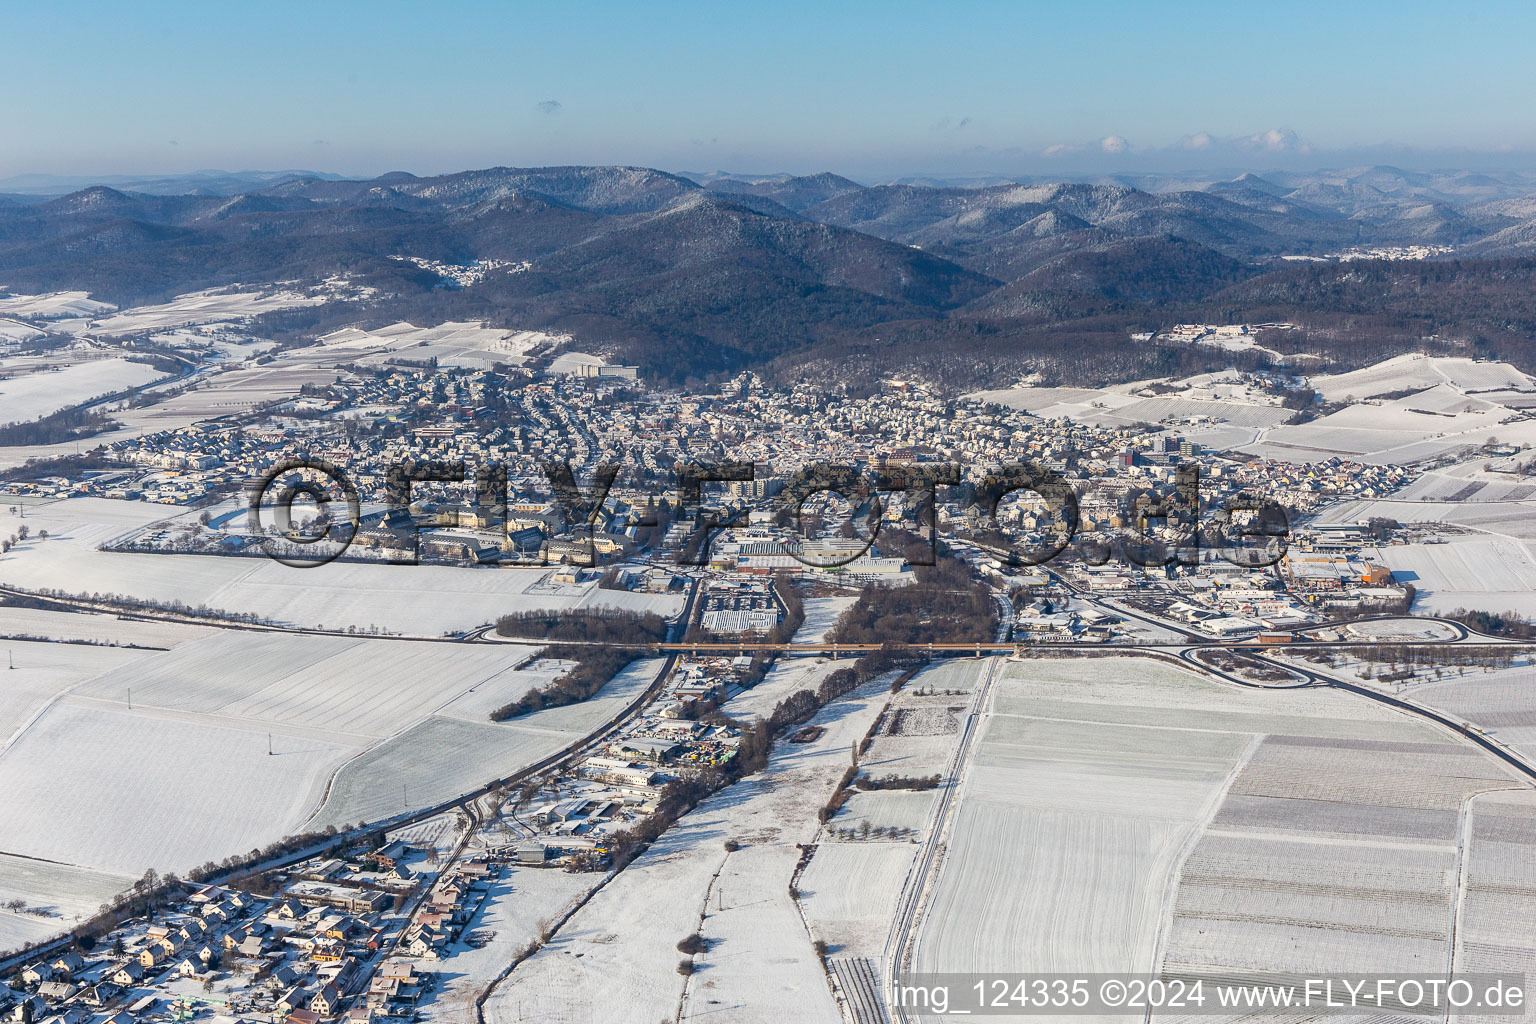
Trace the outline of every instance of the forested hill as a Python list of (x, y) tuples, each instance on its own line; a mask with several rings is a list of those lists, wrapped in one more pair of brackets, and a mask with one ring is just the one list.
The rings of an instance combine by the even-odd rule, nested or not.
[[(1131, 345), (1128, 335), (1188, 320), (1296, 320), (1311, 349), (1344, 362), (1427, 344), (1495, 354), (1532, 370), (1531, 276), (1536, 275), (1536, 178), (1412, 174), (1390, 168), (1211, 181), (1000, 182), (972, 188), (910, 183), (867, 186), (836, 175), (693, 178), (637, 167), (491, 168), (434, 177), (397, 173), (362, 182), (299, 175), (228, 194), (124, 191), (99, 185), (56, 198), (0, 197), (0, 281), (15, 292), (80, 289), (121, 305), (155, 302), (200, 288), (345, 278), (374, 290), (366, 302), (335, 303), (283, 316), (267, 326), (301, 335), (349, 323), (467, 319), (569, 333), (577, 344), (677, 380), (757, 366), (785, 374), (831, 371), (869, 376), (906, 368), (958, 383), (1032, 371), (1061, 382), (1095, 382), (1229, 360), (1224, 354)], [(1431, 246), (1432, 260), (1295, 262), (1386, 246)], [(460, 266), (494, 260), (494, 269), (462, 287), (418, 261)]]

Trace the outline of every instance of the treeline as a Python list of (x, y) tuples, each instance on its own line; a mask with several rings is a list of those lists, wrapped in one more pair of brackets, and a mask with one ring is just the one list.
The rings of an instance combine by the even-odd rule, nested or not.
[(1513, 613), (1490, 612), (1483, 610), (1459, 608), (1440, 617), (1458, 622), (1480, 633), (1513, 639), (1536, 639), (1536, 626), (1529, 620)]
[(120, 611), (141, 612), (152, 611), (165, 612), (183, 616), (210, 619), (240, 624), (279, 625), (275, 621), (250, 612), (230, 611), (210, 607), (206, 605), (190, 606), (179, 600), (161, 601), (111, 593), (72, 594), (61, 590), (46, 588), (31, 592), (34, 607), (62, 607), (66, 610), (74, 610), (70, 604), (77, 602), (89, 602), (109, 605)]
[(98, 434), (114, 426), (114, 422), (100, 409), (85, 410), (77, 408), (58, 412), (34, 421), (0, 426), (0, 447), (59, 444)]
[(1532, 648), (1510, 645), (1446, 644), (1375, 644), (1353, 648), (1351, 653), (1360, 660), (1375, 664), (1388, 664), (1402, 668), (1480, 667), (1486, 669), (1511, 667), (1517, 658), (1530, 657)]
[(866, 586), (853, 606), (843, 613), (828, 637), (834, 642), (891, 645), (919, 645), (935, 642), (987, 642), (995, 638), (997, 607), (988, 588), (973, 579), (966, 565), (957, 559), (940, 558), (935, 566), (918, 566), (916, 582), (903, 586)]
[(774, 592), (785, 609), (785, 616), (768, 634), (768, 643), (789, 643), (806, 619), (803, 600), (794, 586), (793, 577), (787, 571), (781, 570), (774, 575), (773, 588)]
[(490, 719), (496, 723), (546, 709), (566, 706), (584, 701), (598, 692), (622, 670), (643, 655), (632, 649), (578, 645), (554, 645), (543, 650), (539, 656), (543, 658), (575, 661), (575, 665), (564, 675), (545, 686), (531, 691), (491, 712)]
[(878, 777), (860, 776), (854, 783), (856, 788), (866, 791), (895, 790), (926, 791), (937, 788), (943, 777), (938, 774), (928, 776), (905, 776), (887, 775)]
[(571, 611), (539, 611), (512, 613), (499, 618), (496, 627), (498, 635), (505, 637), (574, 642), (647, 645), (664, 641), (667, 634), (667, 622), (657, 614), (583, 609)]

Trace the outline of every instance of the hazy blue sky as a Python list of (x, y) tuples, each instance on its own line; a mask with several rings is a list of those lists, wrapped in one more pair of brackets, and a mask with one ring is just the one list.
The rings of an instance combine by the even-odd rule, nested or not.
[(1535, 4), (1323, 3), (861, 3), (381, 3), (13, 3), (4, 9), (6, 97), (0, 117), (0, 177), (26, 172), (85, 174), (300, 167), (358, 175), (401, 169), (425, 173), (496, 164), (637, 163), (677, 170), (804, 171), (831, 169), (852, 175), (1249, 166), (1312, 166), (1381, 159), (1416, 165), (1528, 165), (1536, 146)]

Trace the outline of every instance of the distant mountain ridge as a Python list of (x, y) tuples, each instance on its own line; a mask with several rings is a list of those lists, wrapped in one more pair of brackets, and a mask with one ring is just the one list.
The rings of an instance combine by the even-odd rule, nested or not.
[[(174, 194), (97, 184), (55, 198), (0, 201), (0, 277), (14, 290), (83, 289), (121, 305), (152, 302), (198, 288), (349, 276), (378, 292), (372, 301), (292, 314), (285, 329), (315, 329), (368, 318), (469, 319), (570, 332), (581, 344), (669, 376), (724, 372), (750, 364), (785, 366), (852, 344), (867, 360), (902, 359), (903, 342), (924, 339), (950, 353), (976, 347), (1022, 361), (1067, 331), (1112, 340), (1217, 303), (1291, 296), (1300, 308), (1318, 311), (1334, 268), (1314, 271), (1304, 289), (1282, 256), (1308, 257), (1372, 246), (1449, 245), (1476, 261), (1536, 254), (1536, 179), (1367, 168), (1313, 174), (1243, 174), (1220, 180), (1134, 179), (1130, 181), (864, 185), (837, 175), (684, 175), (632, 166), (497, 167), (432, 176), (395, 172), (364, 181), (311, 174), (270, 175), (228, 195), (200, 188)], [(389, 257), (399, 254), (458, 264), (485, 259), (529, 264), (521, 274), (493, 273), (464, 289)], [(1454, 287), (1483, 270), (1471, 261)], [(1272, 278), (1285, 287), (1241, 289)]]

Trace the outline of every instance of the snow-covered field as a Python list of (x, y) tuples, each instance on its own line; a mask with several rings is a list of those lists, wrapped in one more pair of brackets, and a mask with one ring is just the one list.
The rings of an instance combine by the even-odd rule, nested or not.
[(841, 615), (858, 600), (853, 596), (835, 596), (804, 599), (805, 621), (793, 638), (794, 643), (816, 643), (822, 641)]
[(501, 705), (521, 695), (546, 676), (527, 677), (516, 670), (536, 649), (515, 645), (471, 645), (223, 631), (104, 676), (75, 690), (75, 696), (122, 702), (131, 690), (134, 708), (153, 708), (245, 723), (313, 729), (361, 740), (384, 738), (474, 689)]
[(1393, 571), (1395, 581), (1411, 583), (1416, 589), (1415, 612), (1448, 612), (1457, 608), (1473, 608), (1494, 611), (1514, 611), (1528, 616), (1536, 613), (1536, 560), (1525, 543), (1502, 537), (1455, 537), (1450, 543), (1391, 545), (1376, 548), (1376, 558)]
[(1536, 758), (1536, 669), (1525, 665), (1487, 672), (1472, 667), (1465, 675), (1457, 675), (1453, 669), (1444, 681), (1418, 684), (1411, 687), (1407, 695), (1417, 703), (1449, 713), (1486, 731), (1491, 738), (1516, 750), (1531, 758)]
[(821, 842), (800, 880), (801, 898), (805, 913), (818, 935), (828, 942), (830, 955), (849, 957), (879, 957), (886, 940), (904, 881), (918, 849), (910, 842), (858, 842)]
[(854, 793), (830, 823), (831, 827), (845, 829), (860, 829), (866, 821), (870, 828), (886, 828), (911, 829), (920, 834), (926, 829), (935, 796), (935, 792), (888, 790)]
[(1146, 422), (1155, 423), (1193, 421), (1203, 429), (1226, 426), (1252, 430), (1281, 424), (1293, 414), (1272, 398), (1253, 391), (1222, 374), (1207, 374), (1172, 383), (1179, 391), (1153, 397), (1138, 394), (1149, 382), (1136, 382), (1098, 389), (1020, 387), (976, 392), (965, 397), (1029, 412), (1046, 419), (1065, 418), (1084, 423), (1114, 427)]
[(215, 289), (206, 291), (184, 294), (165, 304), (130, 308), (92, 323), (93, 330), (104, 335), (120, 335), (192, 325), (244, 319), (284, 309), (323, 304), (327, 299), (320, 295), (308, 295), (290, 291), (247, 291)]
[(1505, 363), (1476, 361), (1464, 358), (1427, 356), (1415, 353), (1395, 357), (1369, 367), (1337, 375), (1313, 377), (1311, 385), (1328, 401), (1359, 400), (1410, 389), (1423, 389), (1445, 384), (1466, 392), (1503, 390), (1536, 391), (1536, 380)]
[[(1456, 918), (1457, 853), (1463, 809), (1475, 794), (1521, 785), (1501, 763), (1446, 734), (1427, 730), (1420, 740), (1391, 742), (1334, 739), (1291, 734), (1267, 736), (1234, 781), (1219, 811), (1184, 865), (1162, 961), (1163, 969), (1218, 972), (1383, 972), (1440, 969), (1449, 964)], [(1470, 905), (1461, 908), (1463, 923), (1477, 921), (1482, 913)]]
[(11, 319), (0, 318), (0, 342), (14, 343), (25, 342), (45, 337), (46, 333), (26, 323)]
[(630, 665), (594, 697), (577, 705), (537, 712), (504, 724), (435, 715), (368, 750), (337, 773), (326, 794), (324, 805), (306, 825), (310, 830), (390, 817), (407, 808), (439, 803), (505, 777), (564, 748), (618, 714), (650, 684), (663, 663), (661, 659), (643, 659)]
[[(118, 648), (42, 642), (12, 641), (0, 641), (0, 751), (4, 750), (15, 734), (53, 699), (79, 683), (150, 656), (150, 652)], [(5, 622), (8, 609), (0, 608), (0, 625)]]
[(319, 344), (340, 361), (368, 364), (383, 363), (393, 358), (421, 361), (435, 359), (438, 365), (465, 368), (488, 368), (496, 364), (521, 365), (530, 351), (543, 344), (552, 344), (565, 338), (538, 331), (489, 328), (481, 322), (447, 322), (428, 329), (403, 322), (369, 332), (350, 327), (319, 338)]
[(247, 852), (287, 834), (317, 802), (326, 776), (356, 749), (310, 737), (274, 736), (274, 756), (269, 756), (267, 731), (181, 718), (158, 712), (125, 710), (66, 702), (54, 705), (0, 755), (0, 790), (9, 795), (0, 805), (0, 850), (137, 877), (147, 869), (182, 872), (207, 860)]
[(82, 291), (65, 291), (31, 295), (5, 294), (0, 288), (0, 315), (11, 317), (54, 319), (70, 317), (87, 317), (113, 310), (114, 305), (89, 298), (89, 293)]
[(117, 645), (168, 649), (211, 634), (212, 627), (143, 620), (124, 620), (115, 615), (42, 610), (0, 604), (0, 637), (24, 637), (66, 641), (83, 641), (93, 645)]
[(0, 425), (29, 422), (81, 404), (90, 400), (152, 382), (166, 375), (150, 365), (118, 358), (111, 358), (72, 363), (56, 371), (36, 372), (8, 378), (0, 377)]
[[(1463, 919), (1457, 932), (1454, 966), (1457, 972), (1502, 971), (1523, 972), (1527, 978), (1536, 977), (1536, 916), (1531, 913), (1532, 894), (1536, 891), (1536, 793), (1524, 791), (1492, 793), (1476, 798), (1471, 805), (1461, 896), (1464, 908)], [(1461, 1021), (1473, 1020), (1495, 1021), (1494, 1017), (1473, 1018), (1469, 1015), (1456, 1018)]]
[(199, 378), (195, 387), (152, 405), (113, 412), (113, 419), (123, 425), (119, 428), (81, 440), (56, 444), (0, 449), (0, 468), (19, 465), (32, 458), (47, 458), (79, 453), (101, 445), (163, 431), (183, 428), (204, 419), (248, 411), (257, 405), (296, 396), (304, 384), (330, 383), (336, 379), (335, 370), (310, 366), (274, 365), (231, 369), (209, 378)]
[[(97, 550), (104, 542), (171, 515), (196, 515), (165, 506), (103, 499), (75, 499), (33, 508), (26, 518), (34, 533), (47, 528), (49, 540), (31, 540), (0, 559), (0, 582), (32, 590), (53, 589), (79, 594), (115, 594), (253, 614), (279, 622), (310, 627), (380, 629), (402, 634), (436, 636), (476, 628), (513, 611), (607, 607), (671, 615), (681, 610), (684, 596), (604, 590), (592, 583), (529, 592), (550, 573), (547, 569), (492, 569), (335, 562), (316, 569), (297, 569), (263, 558), (138, 554)], [(0, 528), (11, 532), (21, 522), (0, 512)]]
[[(17, 670), (0, 672), (0, 687), (11, 691), (0, 727), (16, 736), (0, 753), (0, 786), (17, 795), (0, 806), (0, 850), (136, 877), (147, 868), (176, 871), (261, 846), (301, 828), (373, 820), (458, 796), (554, 752), (605, 722), (650, 683), (661, 660), (638, 661), (588, 703), (529, 715), (513, 726), (487, 722), (487, 711), (550, 679), (558, 665), (519, 673), (532, 649), (513, 644), (477, 645), (209, 631), (169, 651), (17, 642)], [(455, 710), (476, 719), (435, 716), (465, 699), (485, 705)]]
[[(1449, 955), (1448, 909), (1458, 810), (1473, 793), (1515, 784), (1500, 763), (1426, 724), (1335, 690), (1260, 691), (1241, 689), (1150, 659), (1096, 658), (1018, 663), (997, 684), (979, 747), (963, 780), (949, 845), (915, 953), (917, 970), (1144, 971), (1157, 967), (1370, 970), (1410, 962), (1430, 947)], [(1270, 875), (1317, 887), (1294, 894), (1280, 882), (1266, 892)], [(1431, 917), (1440, 931), (1419, 938)]]
[(1262, 443), (1243, 449), (1257, 454), (1296, 461), (1319, 461), (1337, 455), (1372, 464), (1409, 464), (1459, 450), (1479, 447), (1491, 437), (1512, 438), (1519, 429), (1500, 426), (1515, 415), (1511, 410), (1483, 402), (1488, 407), (1451, 413), (1437, 413), (1421, 409), (1416, 395), (1372, 405), (1356, 405), (1302, 424), (1277, 426), (1262, 432)]
[(132, 884), (135, 879), (0, 853), (0, 905), (18, 899), (39, 913), (17, 912), (0, 909), (0, 951), (10, 950), (28, 942), (46, 939), (73, 925), (77, 919), (93, 916), (103, 903)]
[[(1201, 702), (1219, 694), (1215, 683), (1160, 663), (1131, 659), (1096, 659), (1070, 662), (1044, 661), (1010, 665), (998, 682), (974, 761), (965, 773), (941, 873), (923, 921), (913, 961), (919, 971), (1146, 971), (1152, 964), (1165, 891), (1182, 847), (1210, 812), (1229, 774), (1252, 739), (1203, 720)], [(1139, 705), (1177, 695), (1186, 705), (1175, 721), (1132, 728), (1099, 722), (1101, 706)]]

